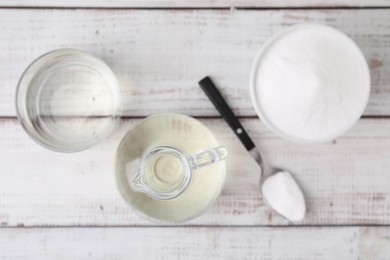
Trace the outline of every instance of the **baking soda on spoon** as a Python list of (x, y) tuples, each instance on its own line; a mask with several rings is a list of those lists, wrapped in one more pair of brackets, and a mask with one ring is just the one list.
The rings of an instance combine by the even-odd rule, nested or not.
[(295, 181), (292, 177), (291, 174), (286, 171), (279, 171), (272, 175), (265, 180), (262, 186), (262, 191), (263, 195), (272, 208), (281, 215), (291, 221), (296, 222), (302, 221), (305, 215), (306, 209), (305, 202), (303, 194), (301, 190)]

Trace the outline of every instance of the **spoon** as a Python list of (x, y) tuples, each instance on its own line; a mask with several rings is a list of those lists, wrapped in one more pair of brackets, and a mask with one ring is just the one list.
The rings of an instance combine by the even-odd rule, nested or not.
[(267, 202), (278, 214), (287, 219), (294, 222), (302, 221), (305, 215), (306, 209), (303, 193), (297, 183), (288, 171), (271, 166), (265, 163), (259, 151), (239, 121), (209, 77), (206, 77), (199, 82), (199, 85), (231, 128), (235, 133), (251, 156), (257, 162), (261, 169), (260, 185), (263, 196)]

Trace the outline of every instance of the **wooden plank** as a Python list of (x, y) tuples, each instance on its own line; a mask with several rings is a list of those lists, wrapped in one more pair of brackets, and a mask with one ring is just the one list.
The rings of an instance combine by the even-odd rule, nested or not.
[(248, 89), (250, 68), (256, 53), (264, 42), (275, 33), (292, 24), (307, 22), (326, 23), (336, 27), (349, 34), (362, 49), (370, 65), (372, 78), (372, 86), (371, 97), (365, 115), (390, 115), (390, 53), (387, 48), (390, 44), (390, 26), (389, 11), (385, 9), (351, 10), (270, 10), (263, 11), (225, 10), (55, 10), (30, 9), (26, 10), (2, 9), (0, 13), (0, 87), (0, 116), (15, 116), (14, 95), (18, 79), (26, 66), (35, 58), (41, 54), (57, 48), (79, 48), (101, 57), (113, 68), (123, 87), (125, 114), (131, 116), (142, 116), (161, 111), (174, 111), (196, 116), (217, 116), (217, 112), (196, 83), (206, 75), (211, 75), (220, 87), (222, 92), (237, 114), (243, 116), (254, 116), (255, 112), (251, 103)]
[(252, 7), (263, 8), (310, 7), (367, 7), (390, 6), (390, 2), (387, 0), (332, 0), (325, 1), (321, 0), (296, 0), (294, 1), (282, 0), (201, 0), (183, 1), (175, 0), (151, 0), (147, 1), (133, 0), (109, 0), (111, 1), (97, 0), (92, 1), (84, 0), (69, 0), (65, 1), (37, 0), (2, 0), (0, 4), (1, 7), (77, 7), (100, 8), (130, 8), (134, 7), (139, 8), (165, 8), (176, 7), (199, 8), (207, 8), (216, 7), (220, 8), (233, 7), (243, 7), (248, 8)]
[(281, 259), (388, 259), (390, 252), (390, 227), (363, 227), (291, 228), (240, 228), (236, 227), (184, 228), (150, 228), (42, 228), (26, 229), (22, 228), (10, 229), (0, 229), (0, 242), (1, 246), (0, 257), (6, 259), (59, 259), (154, 259)]
[[(116, 148), (125, 132), (139, 122), (139, 119), (124, 120), (116, 133), (108, 140), (87, 151), (71, 154), (55, 153), (42, 148), (29, 139), (15, 119), (1, 119), (0, 124), (0, 163), (1, 167), (0, 198), (0, 226), (115, 226), (156, 225), (141, 218), (129, 208), (120, 196), (116, 188), (113, 164)], [(390, 167), (389, 155), (390, 147), (390, 119), (363, 119), (347, 134), (333, 142), (322, 144), (296, 144), (282, 140), (271, 133), (256, 119), (246, 119), (242, 122), (263, 152), (265, 159), (277, 166), (290, 170), (302, 186), (307, 198), (308, 213), (303, 225), (380, 224), (390, 224), (390, 175), (388, 171)], [(289, 223), (270, 210), (263, 200), (259, 192), (259, 169), (224, 121), (220, 119), (203, 119), (202, 121), (214, 132), (220, 143), (226, 145), (230, 153), (227, 163), (227, 180), (221, 195), (213, 206), (202, 216), (185, 224), (192, 225), (288, 225)]]

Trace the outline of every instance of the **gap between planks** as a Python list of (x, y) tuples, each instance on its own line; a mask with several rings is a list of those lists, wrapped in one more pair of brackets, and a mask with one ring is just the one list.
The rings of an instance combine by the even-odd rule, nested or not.
[(152, 0), (148, 1), (126, 0), (127, 1), (119, 0), (106, 1), (98, 0), (93, 1), (83, 0), (53, 1), (46, 0), (2, 0), (0, 6), (11, 7), (59, 7), (110, 8), (224, 8), (233, 6), (247, 8), (319, 8), (356, 7), (377, 7), (388, 6), (390, 5), (390, 1), (384, 0), (330, 0), (326, 1), (320, 0), (313, 0), (309, 1), (305, 0), (297, 0), (293, 1), (283, 0), (215, 0), (195, 0), (186, 1), (174, 0)]
[(74, 6), (63, 7), (59, 6), (3, 6), (2, 7), (0, 3), (0, 9), (33, 10), (48, 10), (46, 9), (55, 10), (141, 10), (152, 11), (154, 10), (159, 11), (170, 10), (174, 11), (199, 10), (225, 10), (227, 11), (232, 10), (255, 11), (289, 10), (359, 10), (363, 9), (374, 10), (390, 9), (390, 5), (388, 6), (332, 6), (312, 6), (290, 7), (287, 6), (283, 7), (255, 7), (257, 6), (249, 7), (232, 6), (210, 7), (205, 6), (193, 7), (148, 7), (147, 6), (141, 7), (104, 7), (94, 6), (90, 7), (86, 6), (82, 6), (78, 7)]
[(141, 228), (189, 228), (187, 229), (196, 228), (244, 228), (266, 228), (285, 229), (308, 228), (355, 228), (353, 227), (360, 228), (370, 227), (368, 228), (390, 227), (390, 224), (326, 224), (312, 225), (314, 224), (302, 225), (238, 225), (214, 225), (204, 224), (200, 225), (196, 224), (188, 224), (185, 223), (181, 224), (172, 224), (158, 225), (154, 224), (142, 225), (43, 225), (25, 226), (21, 224), (14, 226), (0, 226), (0, 230), (13, 229), (58, 229), (67, 228), (71, 229), (106, 228), (120, 229), (121, 228), (134, 228), (132, 229)]
[[(360, 120), (367, 119), (390, 119), (390, 115), (363, 115), (360, 119)], [(223, 119), (222, 116), (212, 116), (214, 115), (206, 116), (201, 116), (193, 115), (195, 116), (187, 115), (194, 118), (199, 119)], [(149, 116), (140, 116), (134, 115), (136, 116), (121, 116), (120, 118), (124, 120), (135, 119), (143, 119)], [(239, 115), (235, 116), (240, 119), (257, 119), (261, 121), (261, 119), (257, 116), (243, 115), (237, 116)], [(19, 118), (16, 116), (0, 116), (0, 120), (14, 120)], [(157, 114), (159, 113), (155, 113), (153, 114)]]

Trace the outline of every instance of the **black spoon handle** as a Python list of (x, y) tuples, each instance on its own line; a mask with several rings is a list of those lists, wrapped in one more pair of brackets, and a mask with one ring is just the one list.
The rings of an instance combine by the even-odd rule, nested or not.
[(244, 129), (240, 123), (238, 119), (228, 105), (210, 78), (207, 76), (198, 83), (202, 89), (228, 124), (235, 133), (240, 140), (248, 151), (249, 151), (255, 147), (255, 145)]

